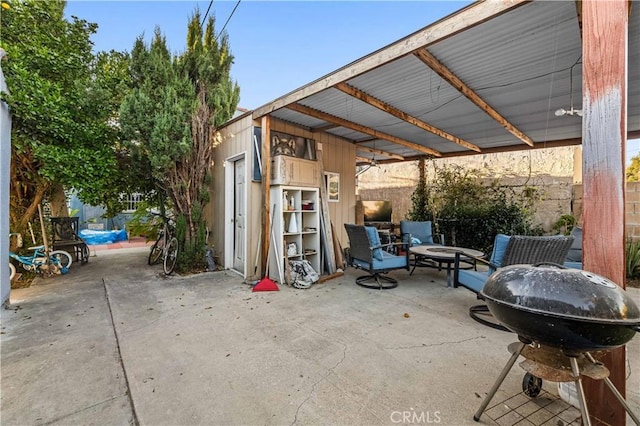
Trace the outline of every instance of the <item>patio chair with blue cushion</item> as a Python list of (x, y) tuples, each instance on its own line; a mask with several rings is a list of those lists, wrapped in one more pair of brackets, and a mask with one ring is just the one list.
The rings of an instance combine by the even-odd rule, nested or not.
[(432, 229), (432, 221), (404, 221), (404, 220), (400, 222), (400, 229), (403, 243), (408, 246), (423, 245), (444, 245), (444, 235), (442, 234), (435, 235), (435, 241)]
[(351, 224), (344, 224), (349, 240), (350, 245), (349, 250), (350, 264), (355, 267), (368, 271), (369, 274), (357, 278), (356, 283), (361, 286), (374, 289), (389, 289), (397, 287), (397, 280), (391, 277), (383, 275), (392, 270), (399, 269), (404, 269), (409, 270), (409, 256), (408, 251), (402, 256), (392, 254), (385, 250), (389, 246), (400, 243), (381, 244), (377, 230), (375, 227)]
[[(460, 254), (456, 254), (454, 266), (454, 287), (462, 286), (474, 292), (481, 298), (480, 293), (489, 277), (499, 268), (511, 265), (522, 264), (554, 263), (559, 265), (563, 264), (574, 239), (572, 236), (525, 236), (519, 235), (509, 236), (499, 233), (495, 238), (491, 257), (488, 262), (483, 259), (473, 259), (486, 265), (487, 269), (483, 271), (461, 269)], [(486, 305), (479, 305), (470, 307), (469, 313), (472, 318), (486, 325), (499, 329), (505, 329), (491, 320), (491, 316)]]

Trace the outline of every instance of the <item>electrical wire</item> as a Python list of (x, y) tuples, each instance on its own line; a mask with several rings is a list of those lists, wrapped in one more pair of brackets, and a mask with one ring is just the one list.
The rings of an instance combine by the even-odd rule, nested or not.
[(242, 0), (238, 0), (235, 6), (227, 19), (218, 35), (215, 39), (216, 40), (222, 35), (227, 25), (234, 14), (241, 1)]
[(203, 18), (201, 24), (201, 26), (202, 28), (210, 10), (214, 0), (210, 0), (209, 6), (208, 7)]

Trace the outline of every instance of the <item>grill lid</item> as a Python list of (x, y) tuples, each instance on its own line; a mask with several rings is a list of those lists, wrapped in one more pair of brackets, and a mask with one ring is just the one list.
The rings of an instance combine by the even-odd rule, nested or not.
[(611, 321), (637, 324), (640, 320), (640, 310), (627, 292), (608, 279), (591, 272), (581, 270), (564, 268), (552, 265), (512, 265), (500, 269), (489, 278), (480, 294), (486, 299), (511, 306), (517, 309), (570, 318), (597, 321)]

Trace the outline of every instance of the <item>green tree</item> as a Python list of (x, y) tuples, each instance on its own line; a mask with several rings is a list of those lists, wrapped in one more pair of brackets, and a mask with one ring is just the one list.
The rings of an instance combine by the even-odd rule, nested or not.
[(53, 197), (54, 193), (73, 187), (89, 200), (101, 199), (117, 167), (117, 160), (112, 141), (117, 137), (117, 130), (113, 123), (117, 86), (103, 80), (107, 73), (105, 63), (111, 61), (122, 63), (126, 57), (114, 52), (94, 58), (90, 36), (96, 32), (97, 25), (74, 17), (69, 21), (64, 18), (65, 1), (13, 0), (9, 10), (4, 10), (1, 15), (2, 36), (0, 46), (7, 51), (8, 59), (3, 66), (9, 93), (3, 92), (1, 97), (11, 106), (12, 120), (12, 142), (10, 227), (17, 232), (23, 232), (36, 213), (38, 204), (47, 198), (64, 201), (64, 197)]
[(628, 182), (636, 182), (640, 181), (640, 154), (631, 159), (631, 164), (627, 167), (626, 172), (626, 178)]
[(204, 232), (205, 226), (202, 210), (208, 199), (207, 185), (215, 147), (220, 143), (220, 137), (216, 128), (232, 117), (239, 99), (239, 88), (229, 77), (232, 60), (227, 36), (214, 38), (215, 21), (210, 17), (204, 32), (200, 23), (201, 17), (197, 8), (188, 25), (186, 52), (176, 56), (170, 54), (160, 28), (156, 28), (150, 46), (145, 45), (141, 35), (135, 42), (131, 57), (131, 90), (125, 98), (120, 111), (120, 123), (137, 168), (151, 178), (147, 182), (162, 199), (168, 199), (177, 218), (177, 232), (181, 244), (180, 269), (196, 268), (204, 263)]
[(427, 186), (426, 175), (426, 162), (424, 158), (421, 158), (418, 162), (418, 166), (419, 176), (417, 185), (411, 197), (412, 202), (412, 206), (407, 215), (407, 220), (418, 221), (422, 221), (433, 220), (433, 212), (429, 205), (430, 192)]

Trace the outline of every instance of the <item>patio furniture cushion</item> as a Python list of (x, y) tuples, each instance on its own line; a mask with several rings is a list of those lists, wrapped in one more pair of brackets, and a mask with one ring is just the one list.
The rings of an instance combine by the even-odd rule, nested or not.
[(494, 240), (494, 244), (492, 254), (490, 260), (490, 264), (489, 269), (491, 273), (496, 271), (496, 266), (500, 266), (502, 264), (503, 258), (507, 248), (509, 242), (510, 236), (503, 234), (497, 234)]
[(578, 227), (574, 227), (570, 234), (574, 239), (570, 249), (565, 259), (564, 266), (569, 268), (578, 269), (582, 269), (582, 228)]
[(397, 279), (384, 275), (388, 272), (395, 269), (404, 269), (409, 270), (409, 253), (407, 250), (403, 256), (393, 254), (394, 250), (385, 250), (382, 248), (391, 248), (402, 243), (397, 243), (381, 244), (378, 230), (374, 227), (370, 227), (362, 225), (348, 224), (344, 224), (349, 240), (349, 265), (366, 270), (368, 274), (357, 278), (356, 283), (361, 286), (374, 289), (391, 289), (397, 287)]
[(377, 259), (374, 257), (372, 265), (365, 261), (360, 259), (353, 259), (353, 263), (364, 269), (373, 269), (382, 270), (393, 269), (406, 268), (406, 260), (405, 256), (397, 256), (381, 250), (381, 259)]
[(383, 260), (383, 251), (381, 247), (381, 244), (377, 228), (369, 226), (365, 226), (369, 240), (373, 249), (372, 253), (374, 258), (381, 261)]
[(420, 242), (417, 244), (422, 245), (430, 245), (435, 244), (433, 239), (432, 228), (432, 221), (400, 221), (401, 234), (410, 234), (412, 238), (417, 238)]

